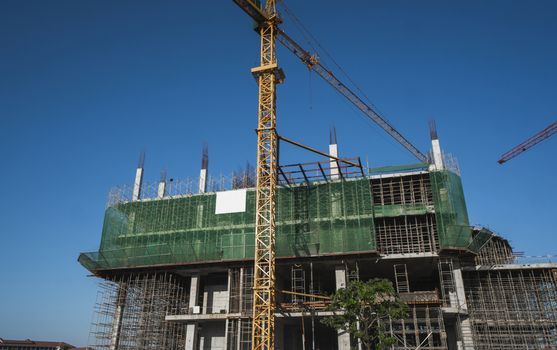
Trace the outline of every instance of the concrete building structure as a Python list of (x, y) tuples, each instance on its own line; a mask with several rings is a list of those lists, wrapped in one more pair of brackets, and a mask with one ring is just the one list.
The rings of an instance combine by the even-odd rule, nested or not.
[[(281, 167), (278, 199), (276, 249), (277, 310), (276, 349), (331, 349), (346, 350), (359, 347), (349, 334), (331, 329), (319, 322), (321, 318), (330, 314), (323, 300), (280, 291), (328, 295), (356, 280), (383, 278), (391, 280), (410, 311), (408, 319), (386, 320), (389, 331), (398, 341), (391, 349), (461, 349), (472, 350), (557, 348), (557, 264), (515, 264), (515, 256), (508, 241), (487, 228), (470, 225), (459, 171), (454, 163), (443, 157), (436, 133), (432, 137), (432, 164), (425, 163), (361, 170), (328, 160), (318, 163), (294, 165), (298, 172)], [(225, 191), (221, 181), (210, 178), (207, 168), (208, 162), (205, 151), (200, 184), (191, 181), (167, 183), (161, 193), (159, 184), (143, 185), (143, 160), (137, 170), (133, 188), (112, 190), (106, 211), (99, 251), (80, 254), (79, 262), (101, 280), (92, 337), (95, 349), (188, 349), (243, 350), (252, 348), (250, 322), (252, 299), (255, 205), (255, 189), (236, 185)], [(330, 149), (337, 155), (336, 135)]]

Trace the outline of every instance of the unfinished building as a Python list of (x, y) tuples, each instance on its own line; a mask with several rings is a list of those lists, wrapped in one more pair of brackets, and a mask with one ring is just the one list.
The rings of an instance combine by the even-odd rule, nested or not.
[[(277, 310), (276, 349), (352, 349), (360, 346), (346, 333), (338, 333), (319, 321), (328, 314), (326, 296), (356, 280), (383, 278), (390, 279), (410, 311), (407, 319), (387, 319), (389, 331), (398, 341), (391, 349), (557, 349), (557, 264), (516, 264), (509, 242), (489, 229), (470, 225), (458, 168), (436, 156), (434, 163), (386, 167), (361, 171), (341, 162), (321, 162), (280, 167), (280, 187), (278, 193), (276, 251)], [(138, 165), (134, 186), (112, 190), (106, 210), (99, 251), (79, 255), (79, 262), (101, 280), (90, 340), (91, 346), (99, 350), (212, 349), (251, 350), (251, 325), (255, 207), (255, 192), (250, 174), (237, 175), (228, 187), (222, 178), (211, 178), (207, 173), (207, 157), (205, 153), (199, 182), (161, 180), (153, 185), (143, 184), (143, 161)]]

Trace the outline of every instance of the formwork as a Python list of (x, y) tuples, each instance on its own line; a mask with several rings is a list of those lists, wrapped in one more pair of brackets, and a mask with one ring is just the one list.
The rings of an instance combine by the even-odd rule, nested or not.
[(538, 268), (528, 267), (518, 268), (515, 264), (513, 268), (479, 271), (468, 271), (464, 272), (464, 278), (469, 315), (471, 323), (474, 346), (475, 350), (534, 349), (557, 349), (557, 270), (549, 268)]

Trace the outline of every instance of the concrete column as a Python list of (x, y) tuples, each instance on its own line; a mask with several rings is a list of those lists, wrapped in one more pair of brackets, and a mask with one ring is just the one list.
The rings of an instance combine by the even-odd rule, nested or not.
[(436, 170), (443, 170), (444, 168), (442, 153), (439, 140), (437, 139), (433, 139), (432, 141), (431, 139), (432, 145), (432, 147), (433, 159)]
[(205, 193), (207, 189), (207, 184), (208, 162), (208, 147), (206, 143), (203, 148), (201, 167), (199, 181), (199, 193)]
[(468, 350), (474, 350), (474, 345), (471, 322), (469, 318), (460, 321), (461, 327), (462, 341), (457, 341), (457, 345), (459, 349)]
[[(467, 303), (462, 273), (459, 262), (457, 261), (453, 261), (453, 276), (459, 311), (461, 310), (467, 313)], [(467, 314), (464, 319), (461, 319), (460, 326), (460, 331), (462, 335), (462, 339), (457, 341), (458, 349), (474, 350), (474, 345), (471, 324)]]
[(134, 184), (132, 196), (132, 201), (137, 201), (140, 199), (141, 193), (141, 189), (143, 178), (143, 168), (137, 168), (136, 170), (136, 174)]
[(164, 198), (164, 197), (166, 193), (166, 181), (161, 181), (160, 183), (159, 181), (158, 189), (157, 198), (161, 199)]
[(143, 179), (143, 169), (144, 165), (145, 153), (141, 152), (138, 164), (136, 171), (135, 179), (133, 188), (132, 197), (132, 201), (136, 201), (140, 199), (141, 195), (141, 187)]
[(161, 173), (159, 182), (158, 186), (157, 197), (159, 199), (163, 199), (166, 194), (166, 170), (162, 170)]
[(111, 341), (109, 349), (114, 350), (118, 348), (119, 343), (119, 339), (121, 331), (122, 321), (123, 311), (124, 313), (125, 302), (127, 294), (126, 286), (127, 285), (123, 284), (118, 287), (117, 298), (117, 302), (116, 309), (113, 320), (112, 327)]
[(443, 170), (444, 168), (442, 153), (436, 127), (435, 121), (430, 121), (430, 136), (432, 144), (432, 148), (433, 164), (430, 165), (430, 170)]
[[(330, 135), (329, 154), (334, 157), (338, 157), (338, 147), (336, 137), (336, 130), (333, 126), (330, 131)], [(330, 175), (331, 179), (338, 179), (339, 177), (339, 172), (338, 165), (335, 159), (331, 158), (330, 159)]]
[(462, 273), (461, 269), (458, 267), (453, 269), (453, 276), (458, 303), (458, 308), (462, 310), (467, 311), (467, 305), (466, 298)]
[(199, 193), (204, 193), (206, 192), (207, 184), (206, 185), (207, 177), (207, 169), (202, 169), (200, 170), (199, 183), (199, 187), (198, 189)]
[[(341, 288), (346, 288), (347, 284), (346, 283), (346, 271), (344, 266), (340, 265), (335, 267), (335, 272), (336, 290), (343, 289)], [(338, 331), (338, 350), (350, 350), (350, 333), (343, 331)]]
[[(185, 350), (197, 350), (197, 323), (191, 323), (186, 325), (186, 339)], [(193, 308), (193, 307), (197, 305), (199, 290), (200, 276), (196, 275), (191, 277), (190, 289), (189, 302), (189, 309), (191, 313)]]

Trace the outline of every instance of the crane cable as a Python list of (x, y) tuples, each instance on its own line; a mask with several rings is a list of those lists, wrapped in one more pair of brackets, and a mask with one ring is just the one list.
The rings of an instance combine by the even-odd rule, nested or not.
[[(348, 74), (343, 68), (316, 38), (304, 25), (289, 7), (286, 5), (285, 0), (279, 0), (278, 3), (283, 6), (285, 12), (293, 21), (293, 22), (298, 28), (306, 40), (306, 41), (312, 48), (314, 52), (323, 52), (330, 60), (348, 80), (361, 94), (372, 107), (376, 110), (380, 112), (375, 105), (371, 102), (369, 98), (365, 93)], [(313, 44), (314, 44), (321, 49), (319, 51)]]

